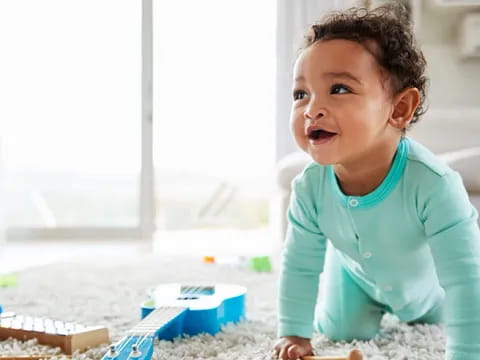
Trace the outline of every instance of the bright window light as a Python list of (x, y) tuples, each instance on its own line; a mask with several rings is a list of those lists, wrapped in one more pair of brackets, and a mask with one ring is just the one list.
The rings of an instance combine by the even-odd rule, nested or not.
[(202, 1), (188, 0), (179, 2), (154, 0), (154, 133), (158, 226), (162, 229), (184, 229), (212, 227), (233, 227), (248, 228), (266, 225), (274, 162), (275, 40), (276, 1), (232, 1), (212, 0)]
[(24, 227), (99, 226), (132, 226), (138, 223), (138, 198), (140, 162), (141, 92), (141, 0), (11, 0), (0, 2), (0, 34), (2, 49), (0, 72), (0, 87), (3, 153), (7, 176), (8, 214), (8, 225)]
[(275, 1), (232, 1), (212, 0), (202, 1), (190, 0), (181, 2), (169, 1), (156, 1), (154, 13), (154, 65), (155, 80), (154, 87), (154, 108), (156, 132), (156, 165), (161, 168), (178, 168), (211, 175), (236, 179), (248, 179), (271, 175), (274, 150), (275, 42)]

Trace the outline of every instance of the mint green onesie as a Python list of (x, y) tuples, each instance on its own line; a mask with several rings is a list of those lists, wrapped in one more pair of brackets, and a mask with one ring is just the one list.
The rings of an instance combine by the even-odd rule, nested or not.
[[(282, 270), (279, 287), (279, 336), (292, 335), (311, 338), (314, 326), (333, 340), (369, 339), (377, 334), (382, 315), (387, 311), (397, 315), (402, 322), (445, 322), (447, 336), (446, 360), (480, 360), (480, 233), (477, 222), (478, 214), (470, 202), (460, 176), (437, 158), (426, 148), (409, 138), (401, 138), (390, 170), (380, 186), (366, 196), (348, 196), (342, 193), (332, 167), (311, 163), (292, 181), (292, 193), (288, 214), (289, 225), (282, 263)], [(322, 301), (317, 304), (319, 276), (324, 271), (325, 293), (319, 295)]]

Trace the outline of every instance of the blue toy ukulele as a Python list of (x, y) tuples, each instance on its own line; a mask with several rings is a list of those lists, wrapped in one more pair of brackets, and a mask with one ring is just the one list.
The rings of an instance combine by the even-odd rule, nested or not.
[(131, 329), (125, 337), (116, 344), (112, 344), (102, 360), (150, 360), (153, 353), (153, 342), (155, 338), (169, 340), (182, 335), (195, 335), (202, 333), (216, 334), (222, 326), (230, 322), (235, 323), (245, 318), (245, 302), (246, 288), (238, 285), (219, 284), (212, 286), (185, 286), (178, 284), (165, 284), (154, 288), (150, 295), (150, 299), (141, 306), (141, 315), (142, 319), (135, 327)]

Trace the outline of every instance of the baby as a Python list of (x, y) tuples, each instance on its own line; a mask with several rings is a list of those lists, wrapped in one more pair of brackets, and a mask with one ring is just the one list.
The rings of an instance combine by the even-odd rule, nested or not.
[[(332, 340), (368, 340), (378, 334), (382, 317), (387, 311), (407, 323), (445, 323), (447, 339), (446, 360), (480, 360), (480, 233), (477, 222), (477, 212), (470, 202), (459, 174), (452, 170), (422, 145), (405, 136), (405, 131), (423, 115), (427, 79), (424, 74), (426, 63), (421, 51), (416, 47), (405, 9), (399, 5), (387, 5), (373, 10), (355, 9), (329, 15), (320, 23), (313, 25), (295, 65), (291, 127), (296, 143), (314, 160), (293, 181), (288, 216), (289, 225), (283, 257), (279, 290), (278, 341), (274, 349), (280, 359), (294, 359), (314, 353), (310, 340), (314, 328)], [(317, 303), (319, 276), (322, 272), (324, 284)]]

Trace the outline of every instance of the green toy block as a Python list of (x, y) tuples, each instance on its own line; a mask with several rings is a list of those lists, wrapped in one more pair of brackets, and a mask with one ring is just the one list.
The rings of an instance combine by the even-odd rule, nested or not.
[(252, 257), (249, 262), (249, 268), (257, 272), (270, 272), (272, 269), (272, 267), (269, 256), (258, 256), (256, 257)]
[(17, 275), (15, 274), (3, 274), (5, 275), (0, 275), (0, 287), (7, 287), (16, 286), (17, 284)]

